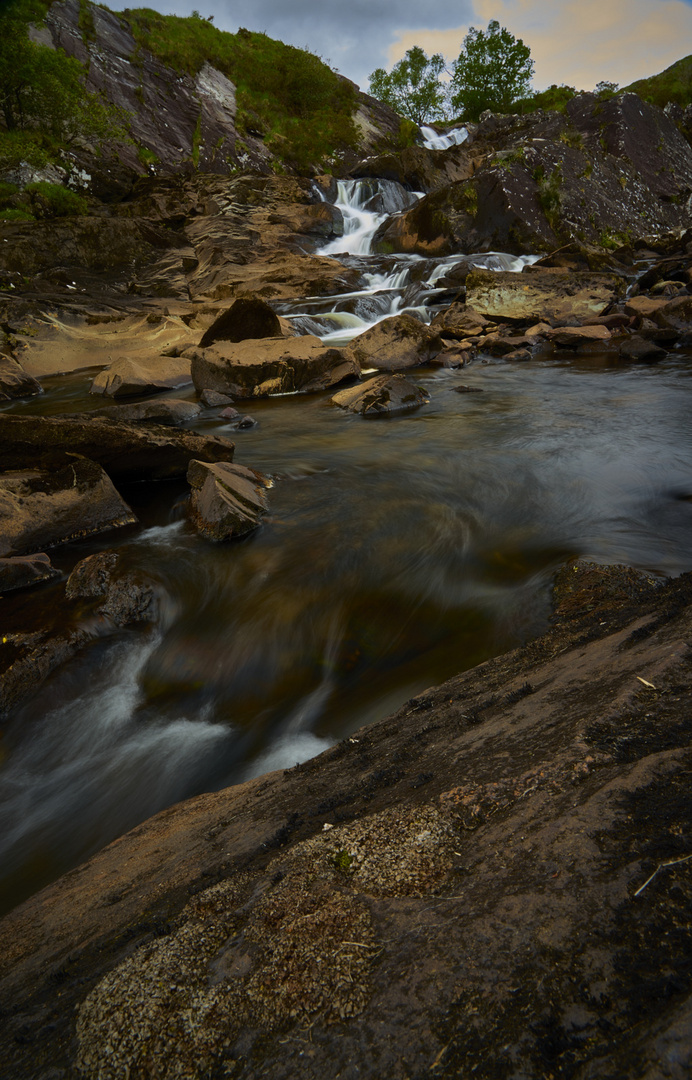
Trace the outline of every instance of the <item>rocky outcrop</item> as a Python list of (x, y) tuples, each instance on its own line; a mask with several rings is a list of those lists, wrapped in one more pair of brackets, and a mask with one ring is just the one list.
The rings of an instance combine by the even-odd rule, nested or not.
[(601, 316), (624, 291), (623, 283), (611, 275), (597, 275), (581, 272), (530, 271), (519, 274), (478, 270), (471, 273), (467, 279), (466, 303), (468, 309), (489, 319), (544, 321), (556, 324), (580, 323), (594, 316)]
[[(218, 1070), (283, 1078), (306, 1074), (304, 1030), (311, 1026), (309, 1075), (336, 1076), (346, 1059), (363, 1077), (396, 1076), (403, 1059), (410, 1074), (457, 1078), (463, 1069), (490, 1080), (510, 1069), (531, 1076), (554, 1074), (568, 1062), (573, 1077), (658, 1075), (665, 1060), (671, 1077), (682, 1079), (691, 1064), (688, 898), (692, 887), (686, 829), (689, 801), (688, 647), (692, 614), (690, 576), (660, 587), (625, 569), (569, 565), (557, 580), (557, 623), (546, 637), (414, 697), (389, 719), (359, 731), (312, 761), (171, 807), (11, 913), (0, 924), (0, 985), (5, 1012), (0, 1047), (7, 1074), (18, 1079), (68, 1069), (90, 1079), (102, 1073), (105, 1047), (113, 1074), (163, 1073), (172, 1060), (192, 1080)], [(187, 1023), (193, 1001), (196, 1024)]]
[(358, 378), (360, 370), (356, 362), (341, 350), (323, 345), (319, 339), (310, 334), (290, 339), (279, 338), (251, 339), (236, 343), (220, 342), (206, 349), (194, 348), (186, 350), (185, 356), (191, 360), (192, 377), (197, 391), (212, 390), (240, 399), (286, 393), (320, 391), (348, 379)]
[(374, 377), (359, 385), (342, 390), (332, 397), (331, 402), (349, 411), (369, 417), (398, 415), (416, 409), (430, 401), (429, 394), (421, 387), (417, 386), (401, 375), (394, 374)]
[(78, 414), (62, 417), (72, 419), (82, 419), (96, 417), (131, 423), (143, 423), (169, 425), (181, 424), (197, 418), (201, 411), (201, 407), (197, 402), (166, 398), (167, 399), (150, 402), (139, 402), (109, 406), (92, 410), (87, 414)]
[(100, 466), (77, 455), (62, 455), (62, 459), (50, 471), (33, 468), (0, 473), (0, 556), (24, 555), (76, 539), (134, 523), (137, 519), (115, 489), (112, 482)]
[[(495, 250), (517, 253), (551, 251), (572, 240), (603, 246), (689, 224), (687, 204), (692, 190), (692, 149), (662, 111), (629, 93), (602, 103), (592, 95), (580, 95), (569, 102), (568, 115), (538, 112), (525, 117), (485, 115), (473, 137), (474, 174), (435, 190), (412, 209), (382, 225), (375, 238), (375, 250), (430, 255)], [(454, 153), (469, 154), (464, 146)]]
[(156, 621), (158, 610), (158, 597), (152, 582), (121, 565), (121, 559), (117, 552), (104, 551), (88, 557), (77, 564), (66, 583), (65, 595), (68, 600), (86, 601), (99, 617), (106, 619), (118, 628), (135, 623)]
[(428, 362), (441, 352), (444, 346), (437, 332), (406, 312), (379, 322), (356, 338), (347, 348), (346, 355), (356, 363), (361, 370), (376, 369), (390, 371), (399, 371)]
[(133, 360), (123, 355), (93, 379), (89, 393), (115, 398), (146, 395), (177, 389), (192, 384), (189, 361), (179, 357), (158, 357), (145, 362)]
[(190, 461), (194, 458), (211, 462), (233, 460), (234, 443), (219, 437), (208, 437), (185, 431), (173, 431), (169, 428), (128, 424), (112, 420), (86, 417), (78, 420), (2, 415), (0, 419), (0, 469), (21, 469), (28, 461), (39, 462), (67, 449), (101, 465), (115, 482), (164, 479), (185, 475)]
[(397, 182), (412, 191), (427, 193), (450, 184), (470, 178), (474, 171), (474, 156), (465, 145), (453, 147), (447, 150), (431, 150), (418, 146), (411, 146), (397, 152), (390, 152), (365, 159), (350, 173), (356, 178), (382, 178)]
[(191, 488), (189, 516), (197, 532), (205, 538), (216, 542), (240, 538), (257, 528), (269, 507), (266, 491), (273, 483), (258, 471), (235, 464), (220, 464), (210, 465), (192, 460), (187, 475)]

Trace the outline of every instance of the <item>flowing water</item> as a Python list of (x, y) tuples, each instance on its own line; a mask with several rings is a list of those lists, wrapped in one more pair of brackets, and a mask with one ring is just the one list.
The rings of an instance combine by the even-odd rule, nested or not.
[[(185, 483), (133, 485), (124, 492), (141, 524), (53, 551), (53, 562), (66, 573), (85, 555), (117, 544), (125, 559), (155, 581), (161, 599), (158, 625), (98, 638), (6, 722), (0, 740), (0, 869), (4, 910), (146, 817), (179, 799), (303, 760), (392, 710), (427, 687), (525, 640), (548, 623), (551, 576), (568, 557), (630, 563), (658, 576), (692, 569), (692, 356), (680, 350), (655, 367), (622, 365), (602, 355), (512, 363), (479, 360), (465, 370), (418, 369), (414, 378), (430, 392), (431, 404), (404, 417), (368, 421), (331, 406), (329, 393), (268, 399), (251, 404), (257, 427), (235, 432), (211, 410), (191, 427), (233, 437), (238, 461), (272, 474), (271, 513), (262, 528), (242, 543), (216, 546), (200, 540), (184, 520)], [(343, 256), (361, 261), (363, 288), (347, 297), (297, 300), (289, 314), (347, 337), (356, 328), (340, 318), (358, 319), (360, 328), (408, 305), (430, 316), (454, 259), (435, 267), (427, 260), (375, 260), (363, 250)], [(4, 632), (61, 621), (59, 582), (3, 599)], [(98, 406), (87, 394), (93, 372), (45, 380), (45, 396), (12, 406), (13, 411), (55, 413)], [(496, 255), (487, 265), (513, 265), (511, 257)]]

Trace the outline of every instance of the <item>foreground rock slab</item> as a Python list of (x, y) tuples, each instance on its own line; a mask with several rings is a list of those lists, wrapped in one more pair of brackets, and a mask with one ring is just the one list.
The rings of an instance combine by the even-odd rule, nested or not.
[(75, 539), (134, 523), (137, 519), (113, 486), (112, 481), (98, 464), (79, 456), (65, 456), (59, 467), (48, 470), (31, 469), (10, 471), (0, 474), (0, 556), (25, 555)]
[(189, 462), (194, 458), (206, 461), (232, 461), (235, 444), (221, 437), (208, 437), (185, 431), (174, 431), (167, 427), (143, 426), (96, 418), (73, 420), (26, 416), (6, 416), (0, 416), (0, 469), (20, 469), (28, 461), (37, 461), (66, 450), (79, 454), (101, 464), (111, 478), (119, 482), (128, 481), (167, 479), (185, 475)]
[(624, 287), (622, 281), (611, 275), (592, 274), (587, 272), (532, 271), (518, 274), (514, 273), (475, 270), (467, 278), (467, 307), (489, 319), (509, 319), (526, 321), (558, 323), (577, 323), (602, 314), (618, 298)]
[(10, 400), (39, 395), (43, 392), (40, 383), (30, 375), (13, 359), (0, 353), (0, 400)]
[(37, 584), (59, 576), (59, 571), (53, 567), (48, 556), (44, 553), (37, 553), (32, 555), (9, 558), (0, 558), (0, 594)]
[(192, 378), (198, 392), (213, 390), (240, 399), (296, 392), (314, 392), (329, 388), (345, 380), (358, 378), (360, 373), (357, 363), (342, 350), (325, 346), (317, 337), (307, 335), (290, 339), (279, 338), (249, 339), (236, 343), (222, 342), (205, 349), (198, 348), (186, 349), (185, 354), (191, 361)]
[(374, 377), (357, 386), (346, 388), (332, 397), (331, 402), (350, 411), (368, 417), (391, 415), (396, 415), (416, 409), (429, 402), (430, 398), (426, 391), (401, 375), (386, 375)]
[(240, 465), (223, 463), (212, 465), (196, 461), (191, 461), (187, 476), (191, 489), (189, 516), (198, 533), (208, 539), (215, 541), (224, 541), (241, 537), (257, 528), (269, 507), (266, 492), (272, 481), (257, 471)]
[(108, 1052), (109, 1075), (206, 1076), (214, 1072), (278, 1078), (338, 1076), (346, 1061), (362, 1077), (442, 1076), (568, 1076), (583, 1080), (604, 1076), (687, 1077), (692, 1060), (690, 796), (689, 639), (692, 632), (692, 577), (655, 587), (631, 570), (572, 564), (557, 579), (557, 624), (544, 638), (416, 696), (386, 721), (361, 730), (308, 763), (189, 801), (159, 814), (11, 913), (0, 924), (0, 991), (5, 1012), (0, 1047), (6, 1074), (14, 1080), (53, 1073), (97, 1078)]

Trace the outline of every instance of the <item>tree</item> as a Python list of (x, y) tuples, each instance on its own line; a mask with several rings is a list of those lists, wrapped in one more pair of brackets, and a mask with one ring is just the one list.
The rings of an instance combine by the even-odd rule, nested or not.
[(405, 57), (395, 65), (389, 74), (382, 68), (376, 69), (369, 77), (371, 94), (417, 125), (433, 120), (445, 118), (445, 107), (446, 91), (439, 78), (445, 67), (445, 59), (438, 53), (429, 58), (421, 47), (415, 46), (406, 52)]
[(97, 95), (88, 93), (84, 87), (85, 72), (81, 64), (60, 50), (33, 43), (28, 34), (28, 23), (37, 16), (39, 22), (44, 10), (33, 0), (9, 0), (0, 16), (0, 111), (7, 131), (40, 131), (63, 143), (68, 143), (78, 135), (98, 139), (125, 135), (125, 117), (122, 112), (107, 104)]
[(455, 113), (471, 120), (477, 121), (481, 113), (488, 109), (497, 112), (508, 112), (515, 100), (528, 97), (534, 67), (529, 48), (521, 39), (517, 39), (496, 20), (491, 20), (486, 31), (471, 28), (464, 41), (460, 54), (453, 67), (450, 101)]

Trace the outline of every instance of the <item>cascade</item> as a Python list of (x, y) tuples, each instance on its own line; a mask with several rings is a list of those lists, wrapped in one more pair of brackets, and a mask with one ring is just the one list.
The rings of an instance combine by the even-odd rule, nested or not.
[(423, 144), (425, 148), (433, 150), (444, 150), (454, 145), (459, 145), (464, 143), (468, 138), (468, 130), (464, 127), (456, 128), (443, 134), (439, 134), (432, 128), (421, 124), (420, 131), (423, 137)]

